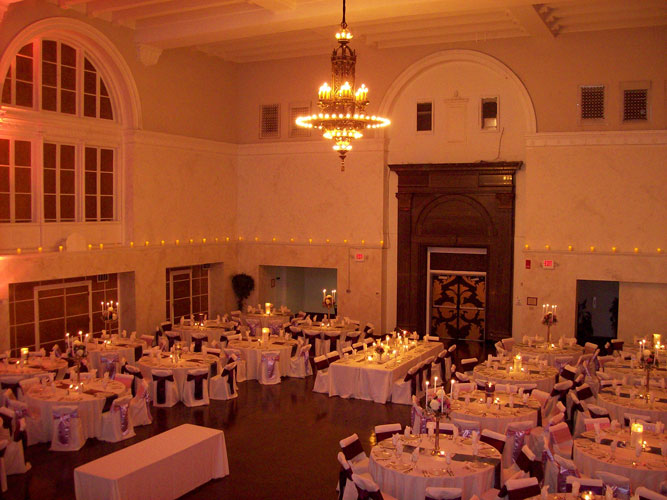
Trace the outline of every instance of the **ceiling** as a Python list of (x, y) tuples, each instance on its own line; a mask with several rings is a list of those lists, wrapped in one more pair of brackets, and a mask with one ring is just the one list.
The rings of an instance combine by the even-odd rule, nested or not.
[[(134, 30), (136, 42), (148, 52), (180, 47), (193, 47), (226, 60), (240, 63), (329, 53), (334, 45), (333, 36), (342, 16), (342, 0), (50, 0), (66, 9), (75, 9), (92, 18), (101, 18)], [(667, 25), (667, 0), (565, 0), (536, 4), (528, 0), (347, 0), (347, 20), (356, 42), (379, 48), (386, 48), (521, 37), (557, 37), (577, 32)]]

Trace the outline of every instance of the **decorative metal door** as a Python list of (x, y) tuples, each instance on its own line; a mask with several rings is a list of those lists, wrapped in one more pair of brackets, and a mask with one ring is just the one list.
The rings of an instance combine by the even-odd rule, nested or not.
[(431, 321), (430, 329), (431, 335), (436, 335), (442, 338), (483, 341), (485, 337), (486, 273), (466, 274), (453, 274), (432, 275), (431, 290)]

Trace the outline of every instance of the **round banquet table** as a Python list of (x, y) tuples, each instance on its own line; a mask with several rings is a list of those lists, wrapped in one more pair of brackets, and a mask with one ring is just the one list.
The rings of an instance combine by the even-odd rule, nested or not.
[[(196, 369), (209, 368), (209, 378), (219, 373), (217, 362), (221, 359), (215, 355), (199, 353), (184, 353), (181, 360), (175, 363), (168, 353), (160, 353), (158, 358), (151, 356), (143, 356), (140, 361), (136, 364), (141, 371), (144, 378), (150, 385), (153, 370), (172, 370), (180, 395), (183, 395), (188, 371)], [(216, 364), (215, 373), (211, 373), (212, 365)]]
[(520, 373), (508, 372), (507, 367), (513, 367), (513, 360), (508, 362), (500, 363), (492, 363), (490, 367), (485, 363), (476, 366), (473, 371), (473, 377), (475, 381), (491, 382), (514, 385), (535, 384), (537, 389), (550, 393), (555, 383), (558, 372), (556, 369), (550, 366), (545, 367), (533, 364), (523, 363), (524, 371)]
[[(458, 399), (451, 399), (451, 410), (450, 417), (471, 421), (480, 422), (480, 429), (486, 429), (504, 434), (508, 425), (513, 422), (530, 421), (537, 427), (537, 412), (540, 407), (538, 402), (530, 398), (524, 403), (521, 397), (515, 394), (513, 398), (513, 409), (509, 405), (509, 394), (496, 391), (493, 395), (494, 401), (499, 398), (500, 409), (496, 403), (487, 406), (485, 391), (475, 391), (467, 393), (460, 394)], [(469, 403), (465, 404), (465, 394), (469, 395)]]
[(205, 333), (209, 343), (215, 342), (219, 342), (222, 336), (226, 336), (228, 334), (235, 334), (234, 325), (233, 323), (221, 323), (220, 325), (208, 326), (204, 327), (198, 326), (186, 326), (176, 325), (172, 328), (172, 332), (179, 334), (183, 343), (189, 346), (192, 341), (192, 333)]
[(519, 353), (523, 355), (534, 356), (538, 356), (542, 359), (547, 359), (549, 366), (555, 366), (555, 362), (556, 358), (563, 358), (568, 356), (571, 358), (569, 363), (574, 366), (578, 361), (579, 357), (583, 354), (584, 348), (578, 345), (560, 347), (557, 343), (552, 347), (545, 343), (532, 345), (528, 345), (524, 343), (517, 343), (513, 347), (512, 352), (513, 356)]
[(140, 358), (145, 344), (141, 342), (126, 340), (119, 340), (117, 341), (112, 341), (112, 345), (106, 346), (104, 344), (90, 343), (87, 344), (87, 357), (90, 368), (98, 370), (98, 374), (102, 374), (100, 370), (101, 366), (100, 361), (102, 357), (109, 357), (118, 356), (119, 367), (123, 358), (130, 363), (133, 363)]
[[(605, 363), (604, 368), (604, 372), (612, 376), (616, 379), (621, 379), (626, 378), (627, 382), (633, 384), (645, 384), (646, 378), (646, 373), (644, 369), (638, 367), (638, 365), (634, 365), (635, 367), (628, 361), (622, 361), (624, 362)], [(651, 369), (650, 376), (653, 385), (657, 384), (660, 378), (665, 379), (665, 383), (667, 384), (667, 370), (663, 365), (656, 369)]]
[(47, 357), (34, 357), (29, 359), (26, 365), (17, 364), (18, 359), (0, 363), (0, 383), (3, 379), (20, 380), (46, 374), (50, 372), (56, 372), (56, 378), (62, 378), (67, 369), (67, 364), (66, 360), (58, 358), (54, 359)]
[[(645, 396), (641, 392), (645, 391), (645, 387), (625, 386), (620, 386), (620, 396), (616, 395), (615, 389), (607, 387), (598, 393), (597, 400), (598, 405), (607, 409), (611, 418), (623, 423), (625, 413), (637, 415), (644, 415), (650, 418), (651, 422), (662, 421), (667, 427), (667, 390), (652, 386), (649, 391), (655, 396), (655, 401), (651, 404)], [(632, 390), (636, 391), (636, 397), (632, 399)]]
[(611, 457), (610, 444), (613, 439), (630, 442), (629, 432), (625, 429), (614, 431), (607, 429), (601, 432), (601, 440), (599, 444), (594, 441), (594, 432), (586, 432), (581, 437), (574, 440), (573, 454), (575, 463), (579, 471), (585, 476), (592, 477), (596, 471), (604, 471), (624, 476), (630, 479), (631, 487), (633, 491), (640, 486), (644, 486), (653, 491), (659, 491), (661, 482), (667, 478), (667, 459), (660, 455), (660, 442), (667, 438), (665, 434), (660, 435), (644, 432), (643, 438), (648, 444), (652, 452), (643, 451), (640, 456), (636, 457), (634, 448), (618, 446), (614, 458)]
[(243, 320), (252, 319), (256, 319), (260, 320), (261, 327), (268, 328), (270, 322), (273, 323), (274, 322), (282, 324), (290, 322), (291, 314), (272, 313), (268, 315), (263, 313), (246, 313), (242, 315)]
[(51, 441), (53, 420), (52, 409), (57, 406), (71, 406), (76, 407), (82, 425), (84, 438), (97, 437), (101, 436), (102, 414), (107, 397), (123, 395), (127, 390), (126, 386), (114, 380), (94, 379), (82, 381), (82, 388), (80, 392), (68, 391), (70, 381), (58, 381), (51, 385), (36, 384), (30, 387), (25, 396), (25, 401), (31, 414), (41, 420), (40, 432), (37, 438), (39, 442), (46, 442)]
[[(434, 437), (424, 436), (401, 436), (400, 438), (404, 444), (404, 450), (398, 462), (395, 456), (395, 449), (390, 438), (381, 442), (371, 450), (370, 461), (370, 474), (380, 486), (381, 490), (401, 500), (424, 500), (426, 487), (443, 487), (462, 488), (464, 498), (469, 498), (473, 495), (479, 496), (484, 492), (493, 487), (496, 464), (500, 464), (501, 457), (499, 452), (489, 445), (479, 442), (479, 456), (477, 462), (472, 455), (472, 444), (470, 439), (455, 438), (451, 439), (444, 435), (440, 435), (440, 448), (453, 457), (449, 465), (444, 457), (430, 455), (434, 445)], [(422, 447), (415, 469), (411, 461), (412, 447), (418, 444)]]
[(255, 338), (251, 338), (248, 340), (234, 340), (229, 342), (228, 348), (240, 350), (241, 355), (241, 359), (246, 361), (247, 365), (246, 377), (249, 381), (259, 379), (261, 371), (261, 361), (262, 353), (269, 351), (278, 351), (280, 355), (279, 363), (281, 376), (285, 377), (289, 375), (292, 349), (293, 346), (297, 345), (297, 341), (282, 339), (271, 339), (265, 342), (261, 342)]

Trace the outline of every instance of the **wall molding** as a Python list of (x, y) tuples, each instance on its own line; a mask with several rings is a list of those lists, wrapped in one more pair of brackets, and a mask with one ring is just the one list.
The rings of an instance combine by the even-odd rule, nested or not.
[(158, 132), (142, 130), (129, 130), (124, 134), (125, 144), (143, 146), (150, 146), (189, 151), (229, 156), (236, 156), (238, 153), (238, 147), (236, 144), (180, 135)]
[(667, 144), (667, 130), (647, 130), (643, 131), (605, 131), (587, 132), (560, 132), (546, 133), (526, 134), (526, 147), (531, 148), (561, 146), (597, 146), (620, 145), (663, 145)]
[[(239, 157), (248, 156), (285, 155), (312, 154), (326, 154), (337, 155), (331, 148), (332, 143), (319, 137), (318, 140), (301, 141), (279, 142), (241, 144), (238, 147), (238, 153)], [(356, 152), (386, 152), (386, 143), (385, 139), (379, 138), (368, 138), (355, 141), (353, 145), (352, 156)]]

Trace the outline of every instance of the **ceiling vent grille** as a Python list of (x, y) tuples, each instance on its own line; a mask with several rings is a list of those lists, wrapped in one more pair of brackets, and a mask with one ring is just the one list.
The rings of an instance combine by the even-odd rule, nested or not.
[(293, 138), (306, 137), (310, 137), (311, 133), (311, 129), (307, 128), (300, 127), (296, 125), (296, 121), (297, 117), (310, 115), (310, 106), (292, 106), (290, 109), (290, 126), (289, 137)]
[(273, 104), (271, 105), (262, 105), (260, 109), (260, 138), (280, 138), (280, 104)]
[(581, 86), (581, 119), (604, 119), (604, 86), (600, 85), (593, 86)]

